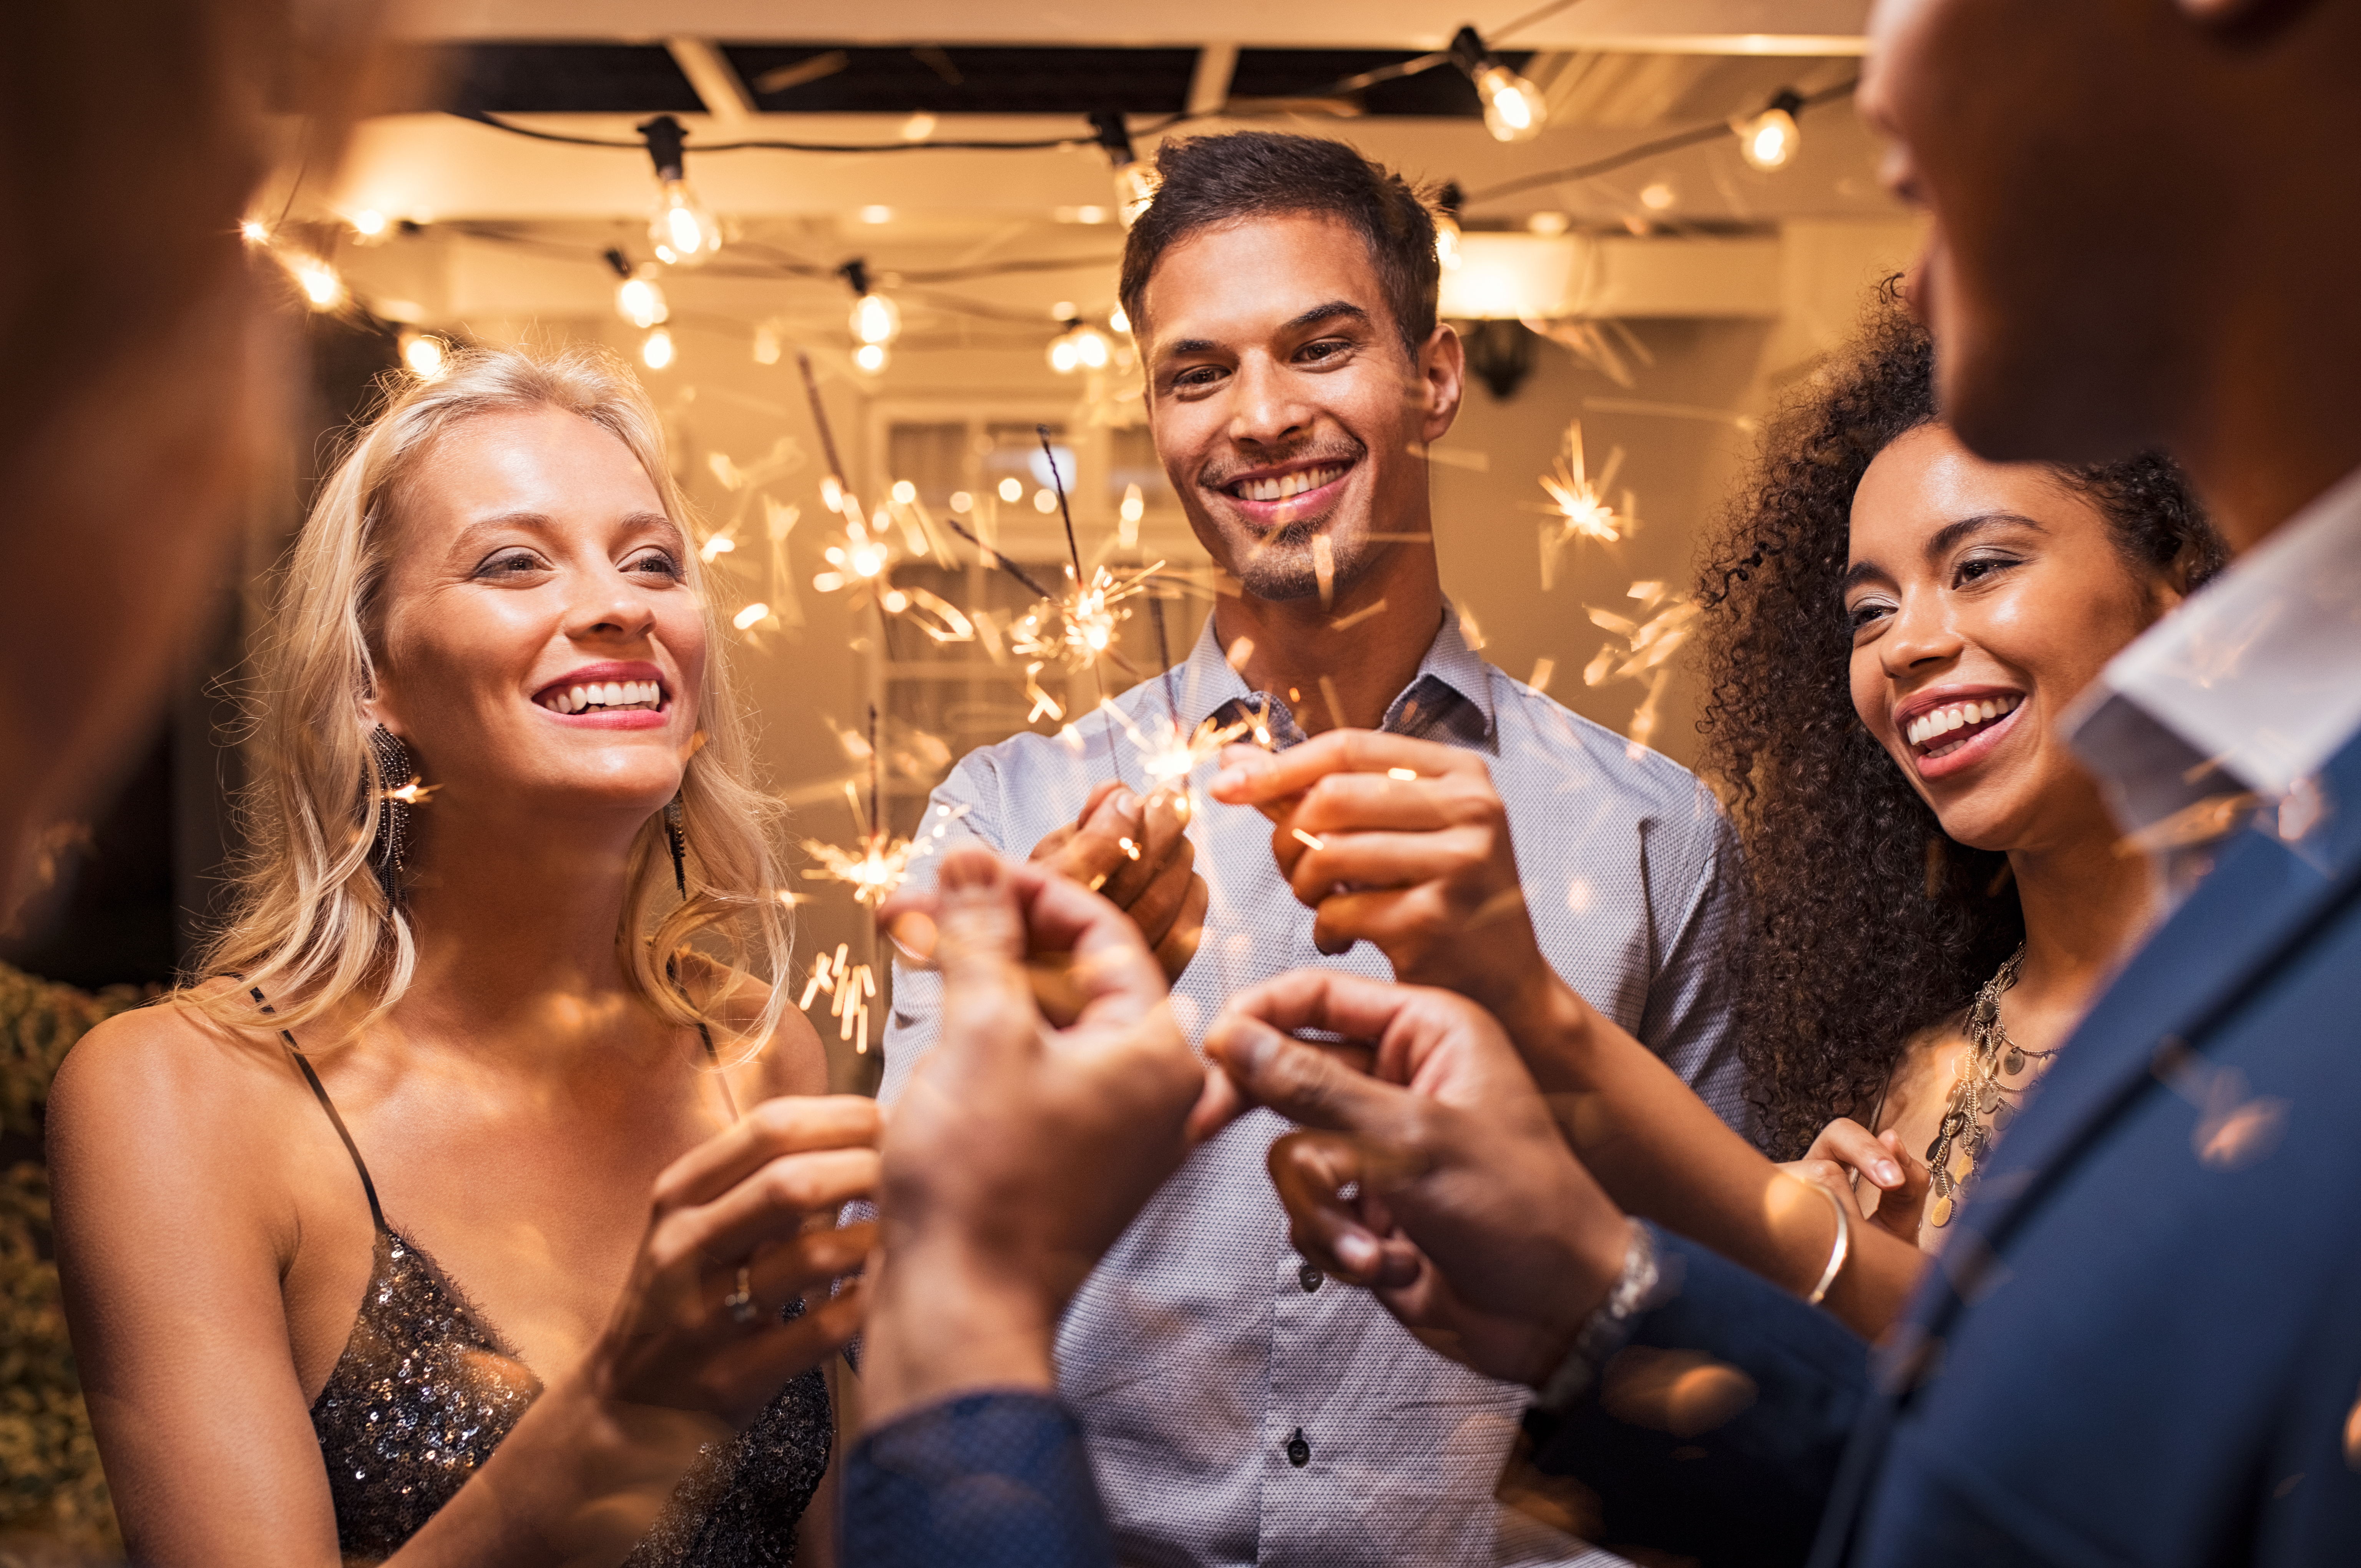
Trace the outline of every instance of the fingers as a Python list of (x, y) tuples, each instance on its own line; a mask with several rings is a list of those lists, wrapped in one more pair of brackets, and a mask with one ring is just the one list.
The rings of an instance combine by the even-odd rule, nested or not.
[(1861, 1174), (1883, 1190), (1897, 1188), (1904, 1182), (1904, 1172), (1893, 1148), (1857, 1122), (1846, 1117), (1831, 1121), (1817, 1136), (1806, 1158), (1835, 1162)]
[(1414, 1268), (1405, 1275), (1400, 1247), (1390, 1252), (1341, 1193), (1349, 1187), (1365, 1186), (1369, 1174), (1366, 1146), (1358, 1139), (1330, 1132), (1304, 1131), (1288, 1134), (1274, 1143), (1266, 1159), (1274, 1185), (1290, 1218), (1291, 1242), (1306, 1259), (1343, 1281), (1362, 1286), (1405, 1285), (1416, 1277)]
[(961, 846), (944, 857), (939, 876), (934, 959), (944, 979), (945, 1044), (997, 1058), (1023, 1051), (1037, 1043), (1038, 1016), (1021, 964), (1027, 951), (1027, 925), (1015, 876), (990, 851), (978, 846)]
[(1193, 848), (1185, 838), (1175, 839), (1173, 850), (1163, 857), (1150, 881), (1129, 905), (1127, 911), (1151, 949), (1162, 943), (1190, 896), (1192, 883), (1201, 882), (1193, 871)]
[[(1041, 858), (1041, 862), (1093, 891), (1104, 891), (1136, 866), (1145, 851), (1145, 812), (1143, 801), (1126, 788), (1093, 791), (1096, 802), (1054, 854)], [(1135, 894), (1145, 879), (1133, 877), (1124, 884)]]
[(807, 1151), (845, 1148), (874, 1149), (881, 1135), (882, 1123), (875, 1102), (862, 1096), (780, 1097), (756, 1103), (740, 1121), (675, 1160), (656, 1179), (653, 1203), (658, 1215), (712, 1201), (774, 1159)]
[(670, 1215), (659, 1223), (659, 1262), (668, 1264), (693, 1255), (702, 1263), (734, 1263), (750, 1255), (761, 1244), (800, 1239), (809, 1216), (834, 1212), (851, 1201), (874, 1194), (881, 1172), (880, 1156), (873, 1149), (810, 1152), (776, 1159), (711, 1202)]
[(1447, 831), (1411, 833), (1350, 831), (1326, 835), (1318, 846), (1301, 845), (1304, 850), (1288, 873), (1292, 889), (1300, 902), (1315, 907), (1340, 884), (1352, 888), (1398, 888), (1455, 876), (1480, 859), (1482, 851), (1464, 841), (1461, 835)]
[[(877, 1223), (868, 1221), (847, 1226), (814, 1226), (791, 1240), (757, 1248), (747, 1264), (749, 1286), (755, 1299), (774, 1310), (798, 1296), (807, 1296), (837, 1279), (860, 1273), (875, 1244)], [(726, 1286), (735, 1286), (727, 1266), (714, 1275)]]
[(1326, 1051), (1293, 1039), (1252, 1015), (1230, 1012), (1218, 1020), (1206, 1037), (1205, 1048), (1233, 1080), (1243, 1097), (1310, 1127), (1360, 1133), (1400, 1150), (1403, 1166), (1422, 1168), (1419, 1133), (1425, 1121), (1425, 1105), (1406, 1091), (1371, 1079)]
[(1156, 945), (1155, 955), (1169, 985), (1176, 983), (1192, 959), (1203, 936), (1205, 916), (1210, 904), (1210, 888), (1204, 878), (1191, 873), (1183, 903), (1165, 938)]
[[(1122, 1024), (1161, 1006), (1168, 993), (1164, 975), (1132, 920), (1110, 903), (1066, 879), (1030, 866), (1011, 869), (1011, 879), (1020, 897), (1029, 942), (1034, 952), (1070, 952), (1073, 955), (1067, 975), (1082, 1022)], [(947, 994), (945, 1017), (950, 1016)]]
[(1254, 1019), (1287, 1035), (1312, 1028), (1356, 1040), (1376, 1041), (1417, 993), (1400, 985), (1324, 969), (1300, 969), (1284, 973), (1232, 995), (1212, 1033), (1218, 1033), (1232, 1015)]
[(1151, 885), (1177, 856), (1189, 851), (1177, 793), (1161, 791), (1145, 799), (1123, 790), (1112, 798), (1137, 814), (1126, 817), (1132, 824), (1115, 844), (1122, 855), (1099, 892), (1122, 908), (1132, 911)]
[(1407, 768), (1419, 776), (1455, 774), (1483, 766), (1479, 758), (1440, 743), (1359, 729), (1338, 729), (1324, 734), (1282, 752), (1271, 753), (1241, 745), (1226, 748), (1209, 793), (1226, 804), (1258, 806), (1303, 793), (1321, 778), (1338, 773), (1385, 773), (1393, 768)]

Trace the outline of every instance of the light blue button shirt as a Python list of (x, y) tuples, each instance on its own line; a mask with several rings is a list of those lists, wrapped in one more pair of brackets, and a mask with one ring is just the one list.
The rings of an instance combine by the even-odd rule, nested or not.
[[(1483, 1377), (1422, 1347), (1365, 1292), (1324, 1282), (1292, 1251), (1264, 1157), (1287, 1123), (1257, 1111), (1197, 1152), (1119, 1241), (1074, 1301), (1056, 1344), (1061, 1390), (1081, 1418), (1126, 1562), (1165, 1565), (1576, 1563), (1585, 1549), (1501, 1508), (1492, 1497), (1530, 1391)], [(1542, 952), (1580, 994), (1651, 1045), (1728, 1120), (1741, 1121), (1726, 947), (1739, 916), (1734, 845), (1709, 794), (1683, 768), (1576, 716), (1477, 658), (1449, 611), (1415, 678), (1389, 710), (1387, 729), (1483, 751), (1507, 809), (1518, 866)], [(1172, 1008), (1193, 1041), (1231, 993), (1294, 967), (1321, 965), (1389, 979), (1389, 964), (1367, 943), (1332, 959), (1313, 948), (1311, 917), (1276, 870), (1266, 817), (1203, 797), (1210, 762), (1194, 776), (1199, 803), (1189, 829), (1212, 894), (1202, 947), (1173, 991)], [(928, 817), (1016, 859), (1075, 817), (1093, 785), (1120, 772), (1136, 790), (1146, 778), (1139, 740), (1097, 711), (1058, 738), (1027, 734), (968, 755), (935, 794)], [(1224, 659), (1210, 620), (1185, 666), (1141, 684), (1114, 704), (1145, 736), (1160, 733), (1176, 707), (1184, 732), (1229, 701), (1259, 702)], [(896, 965), (881, 1099), (893, 1102), (939, 1029), (939, 978)], [(1281, 702), (1270, 709), (1280, 742), (1295, 732)]]

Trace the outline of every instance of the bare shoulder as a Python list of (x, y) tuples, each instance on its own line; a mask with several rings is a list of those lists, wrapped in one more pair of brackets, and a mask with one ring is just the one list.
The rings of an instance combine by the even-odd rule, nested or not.
[(774, 997), (774, 988), (756, 976), (732, 969), (703, 954), (691, 952), (683, 959), (682, 981), (706, 1010), (741, 1043), (734, 1052), (717, 1038), (725, 1058), (744, 1058), (744, 1066), (735, 1074), (759, 1099), (785, 1094), (819, 1094), (827, 1092), (829, 1076), (826, 1052), (817, 1033), (804, 1014), (791, 1004), (783, 1007), (766, 1040), (746, 1056)]
[[(51, 1086), (47, 1123), (53, 1146), (62, 1137), (69, 1147), (82, 1131), (138, 1134), (147, 1147), (266, 1109), (296, 1085), (283, 1054), (268, 1028), (238, 1029), (224, 1025), (192, 1003), (192, 993), (175, 993), (104, 1021), (81, 1037), (68, 1054)], [(206, 996), (235, 982), (221, 981), (193, 994)]]

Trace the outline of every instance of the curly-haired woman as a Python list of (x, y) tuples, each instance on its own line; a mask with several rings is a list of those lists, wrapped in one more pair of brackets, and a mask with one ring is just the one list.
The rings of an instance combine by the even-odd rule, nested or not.
[(2056, 719), (2110, 658), (2222, 565), (2225, 554), (2176, 467), (2159, 455), (2083, 468), (1992, 464), (1970, 455), (1938, 418), (1929, 338), (1887, 291), (1849, 357), (1773, 429), (1754, 481), (1708, 554), (1700, 593), (1707, 683), (1705, 770), (1722, 783), (1744, 850), (1754, 898), (1737, 1028), (1764, 1143), (1825, 1180), (1866, 1178), (1863, 1195), (1886, 1230), (1938, 1246), (1980, 1161), (2150, 914), (2153, 897), (2146, 857), (2125, 854), (2100, 793), (2059, 737)]
[[(58, 1076), (49, 1112), (60, 1263), (76, 1354), (127, 1546), (142, 1563), (772, 1563), (790, 1562), (831, 1446), (822, 1363), (854, 1331), (862, 1297), (829, 1281), (856, 1268), (869, 1239), (828, 1219), (876, 1175), (874, 1107), (828, 1097), (818, 1040), (778, 990), (685, 948), (702, 930), (775, 976), (787, 958), (769, 799), (748, 781), (747, 743), (653, 407), (619, 363), (579, 351), (475, 353), (395, 394), (326, 482), (289, 560), (259, 696), (260, 772), (247, 806), (254, 856), (197, 984), (92, 1031)], [(826, 1541), (814, 1509), (803, 1544)]]

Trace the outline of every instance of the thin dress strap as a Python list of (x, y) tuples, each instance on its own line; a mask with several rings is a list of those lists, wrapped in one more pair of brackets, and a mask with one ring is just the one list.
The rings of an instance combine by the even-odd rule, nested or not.
[[(717, 1070), (720, 1089), (733, 1123), (741, 1118), (726, 1074), (722, 1069), (708, 1026), (699, 1015), (695, 1023), (707, 1058)], [(677, 954), (667, 959), (665, 971), (667, 979), (686, 1005), (695, 1009), (678, 975)]]
[[(278, 1032), (347, 1150), (365, 1190), (376, 1228), (381, 1232), (389, 1230), (374, 1184), (360, 1151), (316, 1073), (289, 1029), (282, 1027)], [(249, 992), (263, 1014), (275, 1016), (275, 1011), (258, 988), (249, 987)]]

